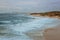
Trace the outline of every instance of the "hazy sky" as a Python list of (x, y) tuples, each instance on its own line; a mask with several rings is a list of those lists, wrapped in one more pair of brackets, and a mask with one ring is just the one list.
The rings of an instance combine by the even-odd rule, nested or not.
[(56, 10), (60, 10), (60, 0), (0, 0), (0, 12), (38, 12), (49, 11)]

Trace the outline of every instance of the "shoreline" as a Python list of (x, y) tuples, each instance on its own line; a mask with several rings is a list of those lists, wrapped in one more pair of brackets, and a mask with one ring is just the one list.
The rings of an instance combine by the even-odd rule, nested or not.
[(39, 13), (30, 13), (30, 15), (38, 17), (42, 17), (40, 16), (45, 17), (56, 18), (60, 19), (60, 11), (52, 11), (50, 12)]

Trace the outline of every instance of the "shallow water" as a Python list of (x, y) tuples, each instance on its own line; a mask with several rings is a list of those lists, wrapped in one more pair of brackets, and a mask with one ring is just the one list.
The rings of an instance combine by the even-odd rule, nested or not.
[(30, 36), (28, 36), (24, 33), (26, 33), (30, 31), (39, 30), (43, 30), (47, 28), (54, 27), (58, 25), (60, 25), (60, 20), (56, 18), (52, 18), (42, 17), (36, 17), (23, 14), (0, 14), (0, 40), (34, 40), (28, 37)]

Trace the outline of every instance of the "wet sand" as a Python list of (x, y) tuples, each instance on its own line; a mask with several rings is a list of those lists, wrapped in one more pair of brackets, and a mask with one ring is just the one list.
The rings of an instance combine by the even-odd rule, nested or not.
[(44, 40), (43, 33), (43, 31), (37, 30), (36, 31), (32, 31), (25, 34), (28, 35), (31, 39), (36, 40)]

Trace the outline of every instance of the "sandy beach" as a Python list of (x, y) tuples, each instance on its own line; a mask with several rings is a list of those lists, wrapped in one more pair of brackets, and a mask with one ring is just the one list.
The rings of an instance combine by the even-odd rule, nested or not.
[(60, 40), (60, 25), (58, 26), (53, 28), (49, 28), (45, 30), (41, 31), (40, 30), (29, 32), (28, 31), (27, 35), (34, 40)]
[(50, 28), (45, 30), (45, 35), (44, 33), (45, 40), (60, 40), (60, 25), (54, 28)]

